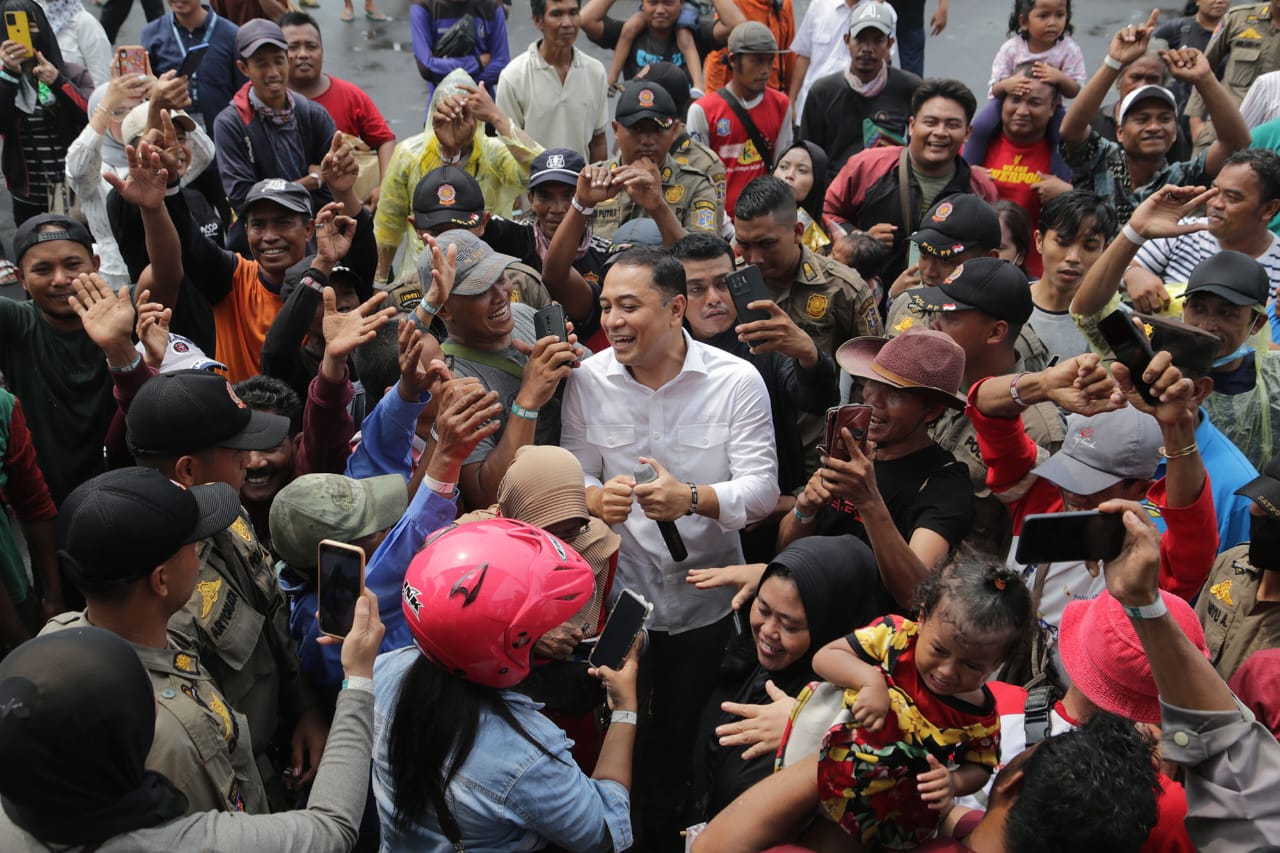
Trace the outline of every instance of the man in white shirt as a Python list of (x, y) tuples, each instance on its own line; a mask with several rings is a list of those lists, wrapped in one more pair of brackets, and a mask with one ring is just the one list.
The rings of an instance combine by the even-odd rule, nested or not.
[[(814, 0), (805, 13), (791, 46), (796, 58), (791, 77), (789, 96), (796, 118), (802, 115), (807, 94), (814, 82), (829, 75), (843, 72), (849, 65), (851, 55), (842, 38), (848, 33), (853, 12), (863, 5), (870, 3), (883, 3), (884, 0)], [(888, 35), (896, 42), (897, 12), (889, 4), (884, 3), (893, 23), (893, 31)]]
[(609, 121), (606, 69), (600, 61), (574, 47), (580, 28), (580, 0), (531, 0), (533, 24), (543, 36), (509, 63), (499, 77), (496, 100), (499, 108), (527, 133), (547, 148), (568, 148), (581, 154), (588, 163), (603, 160), (608, 156), (606, 130)]
[[(636, 828), (652, 837), (671, 829), (686, 791), (701, 711), (709, 696), (729, 632), (732, 589), (699, 590), (684, 580), (688, 570), (742, 563), (738, 530), (769, 515), (778, 500), (776, 453), (768, 393), (760, 375), (748, 362), (692, 339), (682, 326), (687, 301), (682, 264), (663, 249), (645, 246), (625, 251), (610, 265), (601, 294), (602, 326), (612, 347), (587, 360), (569, 377), (563, 402), (561, 444), (579, 459), (587, 476), (587, 504), (592, 514), (615, 526), (623, 539), (614, 590), (633, 589), (655, 605), (639, 678), (641, 706), (652, 710), (642, 723), (633, 801)], [(683, 562), (673, 559), (657, 523), (672, 522), (689, 554)], [(658, 472), (657, 480), (637, 485), (633, 474), (646, 461)]]

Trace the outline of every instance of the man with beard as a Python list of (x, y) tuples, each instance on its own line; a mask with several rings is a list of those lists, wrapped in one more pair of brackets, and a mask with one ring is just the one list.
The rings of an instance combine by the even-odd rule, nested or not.
[(1224, 680), (1229, 679), (1254, 651), (1280, 646), (1280, 455), (1269, 460), (1260, 476), (1238, 489), (1236, 493), (1251, 498), (1249, 541), (1227, 550), (1219, 555), (1199, 595), (1195, 610), (1204, 626), (1211, 661)]

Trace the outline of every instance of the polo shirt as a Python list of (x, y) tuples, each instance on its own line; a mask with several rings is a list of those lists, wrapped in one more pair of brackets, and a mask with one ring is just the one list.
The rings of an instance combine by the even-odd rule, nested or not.
[(589, 143), (595, 134), (604, 132), (609, 123), (607, 75), (604, 64), (576, 48), (563, 83), (556, 68), (546, 61), (539, 52), (539, 40), (511, 61), (500, 76), (497, 91), (497, 105), (510, 119), (547, 148), (566, 148), (576, 151), (590, 162)]

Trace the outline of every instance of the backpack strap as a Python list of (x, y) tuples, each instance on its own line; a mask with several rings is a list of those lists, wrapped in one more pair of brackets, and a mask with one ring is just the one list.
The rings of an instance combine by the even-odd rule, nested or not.
[(523, 379), (522, 367), (503, 357), (494, 353), (477, 350), (455, 342), (447, 341), (440, 346), (446, 355), (485, 365), (504, 372), (516, 379)]
[(748, 112), (733, 94), (727, 86), (717, 91), (743, 125), (761, 157), (766, 163), (767, 171), (772, 172), (773, 166), (773, 145), (765, 139), (763, 134), (751, 118)]

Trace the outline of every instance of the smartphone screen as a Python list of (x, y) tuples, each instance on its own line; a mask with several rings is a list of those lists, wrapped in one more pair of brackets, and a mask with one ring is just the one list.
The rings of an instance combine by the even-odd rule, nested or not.
[(1122, 514), (1093, 511), (1032, 514), (1025, 517), (1020, 533), (1015, 558), (1019, 564), (1084, 561), (1104, 561), (1116, 558), (1123, 548), (1125, 533)]
[(363, 591), (365, 558), (364, 552), (360, 548), (324, 539), (319, 545), (318, 562), (318, 623), (321, 631), (326, 634), (344, 638), (352, 628), (355, 604)]
[(619, 668), (652, 611), (652, 605), (631, 590), (624, 590), (612, 610), (589, 658), (591, 666), (605, 666), (615, 669)]

